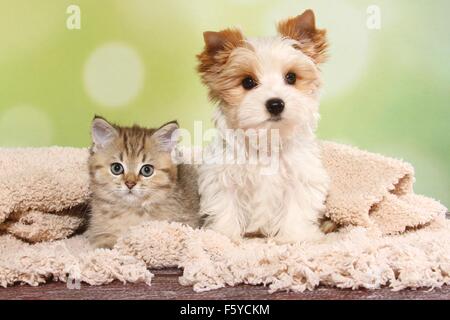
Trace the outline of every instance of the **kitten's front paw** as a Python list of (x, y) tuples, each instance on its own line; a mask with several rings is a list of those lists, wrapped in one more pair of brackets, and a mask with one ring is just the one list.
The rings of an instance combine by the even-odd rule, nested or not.
[(92, 236), (88, 237), (88, 239), (92, 247), (97, 248), (112, 249), (116, 243), (117, 241), (117, 237), (112, 235), (104, 235), (102, 236)]

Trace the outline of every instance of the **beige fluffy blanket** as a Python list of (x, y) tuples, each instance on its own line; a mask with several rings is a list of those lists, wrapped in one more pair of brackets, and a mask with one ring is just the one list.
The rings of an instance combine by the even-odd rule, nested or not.
[(251, 239), (235, 243), (212, 231), (196, 230), (174, 223), (152, 222), (131, 229), (117, 244), (113, 250), (91, 249), (82, 233), (74, 236), (76, 231), (81, 229), (85, 221), (86, 205), (89, 195), (86, 161), (88, 154), (86, 149), (67, 148), (17, 149), (0, 149), (0, 285), (7, 286), (20, 281), (34, 286), (47, 280), (80, 281), (97, 285), (107, 283), (117, 279), (126, 282), (144, 281), (150, 285), (153, 274), (147, 269), (175, 266), (185, 269), (179, 283), (193, 286), (195, 291), (208, 290), (241, 283), (268, 285), (271, 291), (282, 290), (302, 291), (324, 285), (346, 288), (377, 288), (387, 285), (395, 289), (423, 287), (437, 287), (450, 283), (450, 224), (445, 218), (446, 208), (434, 200), (413, 193), (414, 172), (412, 166), (402, 161), (362, 151), (352, 147), (329, 142), (322, 142), (322, 158), (333, 182), (327, 201), (327, 214), (344, 227), (338, 232), (328, 235), (322, 241), (292, 245), (277, 245), (267, 240)]

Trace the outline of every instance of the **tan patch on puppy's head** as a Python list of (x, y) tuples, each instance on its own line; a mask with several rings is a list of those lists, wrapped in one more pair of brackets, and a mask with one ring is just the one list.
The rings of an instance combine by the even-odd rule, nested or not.
[(315, 16), (313, 10), (306, 10), (304, 13), (295, 17), (282, 21), (278, 25), (278, 32), (283, 36), (287, 38), (293, 39), (299, 42), (298, 49), (310, 57), (317, 64), (324, 63), (327, 57), (326, 50), (328, 46), (326, 38), (326, 30), (317, 29), (315, 25)]
[(222, 84), (220, 81), (225, 80), (220, 75), (228, 61), (233, 50), (244, 45), (244, 38), (241, 32), (236, 29), (226, 29), (218, 32), (207, 31), (203, 33), (205, 45), (204, 49), (197, 57), (199, 61), (199, 64), (197, 69), (201, 76), (203, 83), (209, 87), (210, 91), (210, 98), (215, 101), (222, 99), (221, 92), (227, 85), (226, 83)]

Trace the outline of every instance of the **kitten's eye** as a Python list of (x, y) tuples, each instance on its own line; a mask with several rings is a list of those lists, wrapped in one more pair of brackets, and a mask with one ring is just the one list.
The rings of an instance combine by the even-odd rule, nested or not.
[(285, 77), (286, 83), (290, 85), (294, 85), (295, 84), (297, 79), (297, 75), (293, 72), (290, 72), (285, 75)]
[(141, 167), (140, 174), (145, 177), (149, 177), (153, 174), (154, 170), (154, 167), (151, 165), (144, 165)]
[(257, 82), (252, 77), (248, 76), (249, 77), (244, 78), (242, 82), (243, 89), (250, 90), (257, 86)]
[(115, 163), (111, 164), (111, 172), (115, 175), (119, 175), (123, 173), (124, 171), (124, 170), (123, 166), (119, 163)]

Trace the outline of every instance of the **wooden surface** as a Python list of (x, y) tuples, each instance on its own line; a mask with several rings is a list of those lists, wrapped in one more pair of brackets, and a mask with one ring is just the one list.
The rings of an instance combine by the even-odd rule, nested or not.
[(345, 299), (430, 299), (450, 300), (450, 286), (430, 291), (426, 290), (406, 290), (394, 292), (389, 289), (373, 290), (359, 290), (355, 291), (330, 288), (320, 288), (311, 292), (299, 293), (292, 293), (280, 292), (273, 294), (269, 294), (267, 288), (260, 286), (244, 286), (230, 287), (202, 293), (195, 293), (192, 288), (179, 285), (178, 281), (181, 271), (176, 269), (154, 270), (155, 276), (150, 287), (144, 284), (124, 284), (117, 282), (101, 286), (90, 286), (82, 283), (80, 289), (68, 289), (65, 283), (51, 283), (35, 287), (24, 285), (19, 285), (7, 288), (0, 288), (0, 299), (88, 299), (184, 299), (191, 300), (214, 299), (233, 299), (237, 300), (256, 299), (296, 300), (311, 299), (324, 299), (328, 300)]

